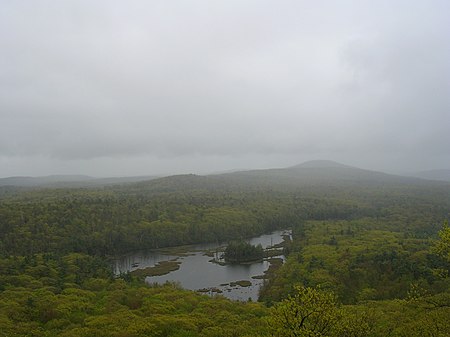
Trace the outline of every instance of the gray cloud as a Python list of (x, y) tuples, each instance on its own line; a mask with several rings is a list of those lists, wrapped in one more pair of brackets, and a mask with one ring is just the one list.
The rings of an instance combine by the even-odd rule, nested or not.
[(0, 14), (0, 175), (62, 173), (72, 172), (102, 175), (195, 171), (239, 167), (282, 166), (309, 159), (326, 157), (361, 166), (388, 169), (450, 167), (450, 97), (447, 92), (450, 87), (450, 5), (445, 1), (317, 1), (245, 1), (150, 1), (29, 1), (1, 2)]

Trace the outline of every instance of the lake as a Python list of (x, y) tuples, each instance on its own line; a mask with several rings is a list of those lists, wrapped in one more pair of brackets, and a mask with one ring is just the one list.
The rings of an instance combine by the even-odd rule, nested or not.
[[(264, 281), (253, 277), (262, 275), (269, 267), (269, 262), (265, 260), (248, 264), (229, 264), (223, 265), (211, 262), (212, 257), (205, 254), (209, 252), (223, 252), (225, 246), (211, 243), (190, 246), (174, 247), (169, 249), (155, 250), (130, 254), (119, 258), (115, 261), (114, 270), (116, 275), (122, 273), (154, 266), (159, 262), (164, 261), (177, 260), (180, 264), (180, 268), (165, 275), (146, 277), (145, 281), (150, 284), (154, 283), (177, 282), (184, 288), (192, 290), (199, 290), (212, 295), (218, 292), (222, 295), (233, 300), (246, 301), (250, 299), (254, 301), (258, 299), (259, 290)], [(280, 230), (246, 240), (253, 245), (261, 244), (265, 248), (281, 243), (287, 234), (290, 238), (291, 232), (287, 230)], [(250, 281), (251, 285), (247, 287), (229, 283), (238, 281)], [(283, 258), (285, 256), (277, 256)]]

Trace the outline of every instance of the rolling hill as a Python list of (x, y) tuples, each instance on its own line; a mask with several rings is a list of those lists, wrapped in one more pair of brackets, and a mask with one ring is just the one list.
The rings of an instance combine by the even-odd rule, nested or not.
[(129, 183), (154, 179), (158, 177), (152, 176), (119, 177), (97, 178), (84, 175), (52, 175), (48, 176), (36, 177), (18, 176), (14, 177), (0, 178), (0, 186), (27, 187), (56, 187), (60, 188), (104, 186), (109, 185)]

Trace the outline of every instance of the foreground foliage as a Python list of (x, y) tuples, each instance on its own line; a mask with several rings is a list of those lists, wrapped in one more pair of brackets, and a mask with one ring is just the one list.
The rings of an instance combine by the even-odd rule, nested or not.
[(362, 337), (370, 335), (371, 329), (366, 317), (362, 314), (357, 315), (339, 307), (334, 294), (317, 289), (296, 285), (293, 294), (285, 300), (274, 306), (268, 319), (269, 325), (269, 330), (272, 336), (287, 337), (295, 337), (346, 336)]
[[(232, 302), (222, 297), (212, 298), (183, 290), (172, 284), (151, 287), (138, 283), (128, 283), (121, 279), (99, 277), (97, 268), (82, 271), (79, 269), (81, 260), (88, 263), (91, 257), (79, 255), (71, 255), (61, 259), (66, 262), (58, 266), (58, 262), (50, 259), (38, 261), (24, 266), (24, 274), (2, 277), (7, 284), (0, 294), (0, 336), (162, 336), (252, 336), (265, 334), (266, 325), (264, 318), (268, 310), (260, 303), (244, 303)], [(31, 270), (37, 267), (41, 270), (36, 274)], [(62, 275), (64, 269), (71, 269), (66, 275)], [(9, 262), (2, 259), (2, 266)], [(42, 276), (45, 268), (45, 274), (50, 276)]]

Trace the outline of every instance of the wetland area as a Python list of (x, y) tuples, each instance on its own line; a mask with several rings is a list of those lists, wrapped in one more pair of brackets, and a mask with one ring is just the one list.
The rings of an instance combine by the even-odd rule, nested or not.
[(188, 246), (173, 247), (157, 250), (136, 252), (116, 259), (114, 265), (115, 274), (130, 272), (135, 276), (144, 277), (146, 282), (150, 284), (155, 283), (161, 284), (167, 282), (177, 282), (184, 288), (212, 295), (219, 294), (231, 299), (240, 301), (257, 300), (259, 291), (264, 282), (264, 276), (270, 265), (280, 264), (284, 259), (280, 248), (284, 241), (291, 239), (291, 232), (287, 230), (280, 230), (246, 240), (253, 245), (261, 244), (265, 251), (267, 257), (259, 261), (228, 264), (221, 258), (227, 245), (211, 243)]

